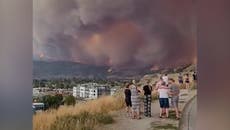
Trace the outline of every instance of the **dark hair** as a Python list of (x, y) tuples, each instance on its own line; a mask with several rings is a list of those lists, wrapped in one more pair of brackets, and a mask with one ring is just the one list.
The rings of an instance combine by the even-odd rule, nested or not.
[(125, 87), (128, 88), (129, 88), (129, 86), (133, 83), (127, 83)]
[(167, 73), (164, 75), (167, 76)]

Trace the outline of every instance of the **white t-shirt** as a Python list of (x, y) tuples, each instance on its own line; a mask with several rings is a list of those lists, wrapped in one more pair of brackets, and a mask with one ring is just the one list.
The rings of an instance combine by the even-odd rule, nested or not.
[(165, 85), (168, 85), (168, 76), (164, 76), (162, 77), (163, 81), (167, 84)]
[(168, 98), (169, 96), (168, 95), (168, 91), (170, 90), (166, 89), (159, 88), (158, 90), (159, 96), (159, 98)]

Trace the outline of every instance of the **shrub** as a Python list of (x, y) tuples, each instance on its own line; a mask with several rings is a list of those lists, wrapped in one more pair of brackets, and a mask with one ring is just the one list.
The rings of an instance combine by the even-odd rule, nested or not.
[(53, 96), (49, 95), (47, 95), (43, 97), (43, 100), (42, 100), (45, 105), (49, 107), (47, 108), (52, 108), (57, 109), (62, 103), (63, 98), (62, 95), (57, 95)]
[[(113, 122), (112, 120), (113, 120), (109, 113), (119, 110), (125, 106), (124, 100), (123, 93), (118, 93), (113, 96), (109, 96), (101, 97), (100, 98), (95, 100), (91, 100), (77, 104), (74, 106), (63, 106), (56, 110), (57, 109), (50, 109), (50, 111), (43, 112), (35, 115), (33, 117), (33, 130), (51, 130), (55, 130), (55, 127), (58, 130), (63, 128), (65, 130), (74, 130), (76, 129), (71, 129), (72, 126), (78, 130), (86, 130), (86, 129), (90, 130), (90, 128), (95, 127), (95, 125), (101, 124), (105, 124)], [(78, 121), (79, 123), (79, 117), (81, 117), (81, 120), (86, 119), (82, 117), (87, 117), (88, 122), (92, 123), (90, 125), (91, 126), (84, 127), (83, 128), (84, 125), (80, 123), (82, 125), (78, 125), (80, 124), (75, 122)], [(66, 123), (59, 126), (58, 126), (62, 121)], [(89, 113), (89, 115), (85, 114), (81, 113), (85, 112)], [(69, 124), (78, 124), (74, 126)], [(92, 114), (94, 116), (88, 116)], [(52, 129), (51, 128), (52, 125)]]
[(158, 100), (158, 93), (153, 93), (152, 96), (152, 101)]
[(67, 105), (73, 105), (73, 106), (76, 104), (76, 100), (74, 96), (70, 95), (70, 96), (65, 97), (64, 104)]
[(113, 117), (109, 115), (104, 113), (100, 113), (92, 114), (88, 112), (84, 111), (85, 112), (82, 112), (77, 115), (66, 115), (59, 117), (57, 117), (55, 121), (51, 126), (51, 130), (93, 130), (97, 124), (109, 124), (114, 122)]
[(114, 120), (111, 115), (103, 113), (99, 113), (95, 114), (95, 117), (98, 123), (103, 124), (110, 124), (114, 122)]

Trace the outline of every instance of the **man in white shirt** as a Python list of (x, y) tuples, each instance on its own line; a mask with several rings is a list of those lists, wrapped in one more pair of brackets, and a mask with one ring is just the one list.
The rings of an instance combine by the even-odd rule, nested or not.
[(161, 87), (158, 88), (159, 97), (160, 109), (160, 118), (162, 118), (162, 113), (165, 112), (166, 112), (166, 116), (168, 119), (169, 115), (169, 110), (168, 112), (169, 106), (169, 98), (168, 100), (169, 95), (167, 94), (169, 94), (169, 90), (166, 86), (166, 84), (164, 81), (161, 86)]

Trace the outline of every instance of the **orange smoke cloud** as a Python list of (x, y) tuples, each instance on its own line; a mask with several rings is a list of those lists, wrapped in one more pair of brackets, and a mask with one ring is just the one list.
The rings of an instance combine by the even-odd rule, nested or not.
[(128, 51), (135, 51), (139, 48), (135, 48), (141, 45), (143, 39), (141, 33), (140, 29), (133, 23), (129, 21), (123, 21), (116, 23), (112, 24), (109, 28), (102, 32), (93, 34), (86, 39), (84, 40), (82, 45), (84, 50), (88, 55), (94, 59), (96, 64), (100, 64), (119, 65), (126, 63), (124, 62), (129, 62), (130, 58), (132, 60), (133, 55), (130, 53), (127, 54)]

